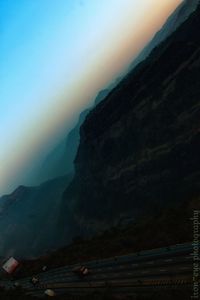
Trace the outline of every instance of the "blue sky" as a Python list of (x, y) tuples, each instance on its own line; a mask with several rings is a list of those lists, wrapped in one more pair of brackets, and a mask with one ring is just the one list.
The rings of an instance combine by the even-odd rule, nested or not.
[(157, 0), (45, 0), (0, 0), (0, 131), (1, 148), (0, 153), (0, 195), (11, 191), (20, 184), (32, 184), (32, 175), (45, 157), (58, 142), (65, 137), (82, 110), (91, 103), (98, 91), (121, 74), (121, 73), (163, 23), (167, 17), (181, 1), (177, 0), (164, 0), (160, 4), (155, 6)]

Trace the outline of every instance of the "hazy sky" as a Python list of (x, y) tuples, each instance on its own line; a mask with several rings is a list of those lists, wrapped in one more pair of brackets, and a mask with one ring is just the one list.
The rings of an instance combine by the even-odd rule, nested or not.
[(68, 130), (72, 127), (80, 111), (91, 103), (97, 92), (114, 79), (123, 71), (155, 33), (162, 26), (166, 19), (182, 1), (178, 0), (0, 0), (0, 195), (11, 191), (21, 184), (30, 183), (32, 174), (37, 167), (54, 146), (67, 135)]

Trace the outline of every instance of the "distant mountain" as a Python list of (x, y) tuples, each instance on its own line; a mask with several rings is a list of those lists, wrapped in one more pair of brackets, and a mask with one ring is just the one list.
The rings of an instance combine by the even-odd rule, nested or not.
[[(49, 155), (41, 172), (39, 181), (46, 178), (53, 178), (36, 187), (31, 187), (19, 186), (12, 194), (4, 196), (0, 198), (0, 234), (2, 242), (0, 244), (0, 256), (6, 256), (13, 255), (24, 258), (41, 255), (48, 251), (56, 249), (70, 242), (71, 238), (76, 234), (76, 226), (70, 216), (65, 212), (63, 217), (68, 219), (67, 225), (60, 222), (60, 209), (62, 194), (71, 180), (73, 175), (73, 165), (79, 143), (80, 137), (79, 130), (87, 115), (91, 109), (87, 109), (80, 114), (78, 123), (75, 127), (68, 135), (66, 140), (62, 143)], [(109, 93), (110, 89), (105, 89), (98, 94), (95, 100), (93, 107), (99, 103)]]
[(49, 181), (37, 187), (27, 187), (21, 186), (16, 189), (12, 194), (4, 196), (0, 199), (0, 235), (1, 239), (0, 248), (0, 256), (8, 257), (8, 256), (13, 255), (17, 257), (31, 257), (40, 255), (46, 252), (60, 247), (67, 242), (66, 239), (62, 241), (62, 229), (68, 232), (68, 242), (74, 233), (73, 231), (70, 216), (65, 215), (70, 225), (68, 228), (61, 228), (57, 225), (59, 224), (61, 197), (64, 190), (71, 180), (71, 176), (66, 176)]
[(197, 7), (198, 3), (199, 4), (200, 0), (185, 0), (184, 2), (179, 5), (172, 15), (169, 17), (167, 21), (162, 28), (154, 37), (150, 42), (142, 51), (138, 56), (133, 62), (130, 67), (130, 69), (134, 68), (134, 67), (146, 58), (148, 57), (152, 50), (156, 47), (169, 36), (182, 24)]
[(80, 143), (75, 161), (75, 177), (65, 191), (61, 208), (61, 220), (63, 216), (63, 211), (70, 211), (79, 227), (82, 234), (89, 234), (101, 231), (107, 227), (112, 226), (122, 218), (131, 218), (136, 220), (145, 217), (155, 216), (168, 207), (200, 196), (200, 131), (199, 127), (200, 113), (200, 40), (198, 32), (200, 25), (200, 5), (197, 10), (171, 35), (162, 43), (152, 51), (148, 58), (131, 71), (106, 98), (90, 112), (81, 128)]
[(80, 139), (80, 133), (79, 135), (80, 128), (84, 121), (87, 115), (91, 110), (93, 108), (105, 98), (113, 87), (118, 83), (116, 82), (107, 89), (100, 91), (94, 101), (92, 107), (85, 110), (81, 113), (78, 121), (75, 127), (70, 131), (65, 140), (64, 140), (50, 153), (41, 167), (37, 176), (37, 181), (41, 182), (58, 177), (58, 176), (62, 176), (73, 173), (74, 169), (74, 161), (77, 151)]

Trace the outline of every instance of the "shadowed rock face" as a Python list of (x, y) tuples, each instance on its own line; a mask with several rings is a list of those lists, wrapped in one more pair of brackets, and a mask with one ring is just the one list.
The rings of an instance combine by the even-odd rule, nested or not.
[[(62, 196), (64, 190), (71, 179), (71, 176), (65, 176), (47, 182), (37, 187), (29, 187), (21, 186), (16, 189), (12, 194), (4, 196), (0, 199), (0, 235), (1, 239), (0, 248), (0, 256), (7, 257), (13, 255), (19, 257), (28, 258), (44, 254), (46, 251), (50, 251), (57, 248), (70, 241), (74, 233), (72, 229), (72, 225), (70, 217), (65, 213), (65, 217), (67, 220), (67, 224), (65, 230), (59, 227), (60, 208)], [(65, 240), (62, 239), (63, 233), (65, 233)], [(68, 233), (66, 241), (66, 232)]]
[(63, 202), (63, 209), (70, 209), (83, 231), (94, 231), (116, 221), (120, 216), (125, 215), (136, 217), (150, 213), (196, 194), (200, 192), (200, 174), (199, 170), (200, 162), (200, 87), (199, 83), (200, 73), (200, 40), (198, 32), (200, 25), (200, 8), (172, 35), (151, 53), (147, 60), (142, 63), (125, 78), (87, 117), (81, 129), (81, 135), (80, 144), (75, 162), (75, 178), (65, 192)]

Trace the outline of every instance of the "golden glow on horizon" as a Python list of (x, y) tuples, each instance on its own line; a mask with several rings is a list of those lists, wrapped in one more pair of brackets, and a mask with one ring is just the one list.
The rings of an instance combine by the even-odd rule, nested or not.
[[(48, 108), (47, 106), (45, 116), (43, 111), (38, 113), (38, 121), (31, 124), (31, 132), (29, 127), (22, 137), (18, 138), (18, 143), (12, 146), (9, 154), (10, 160), (3, 165), (4, 181), (0, 183), (2, 187), (12, 180), (14, 182), (16, 177), (24, 172), (30, 165), (30, 160), (37, 161), (37, 155), (43, 151), (45, 145), (51, 145), (51, 138), (57, 136), (56, 143), (62, 138), (66, 124), (66, 120), (68, 120), (69, 127), (78, 115), (91, 101), (100, 90), (126, 69), (133, 59), (164, 23), (166, 19), (182, 1), (180, 0), (147, 0), (146, 8), (142, 19), (136, 20), (139, 23), (135, 24), (135, 19), (131, 17), (135, 8), (132, 8), (123, 15), (123, 22), (117, 25), (115, 29), (111, 34), (112, 38), (107, 34), (101, 48), (97, 49), (91, 55), (90, 62), (84, 62), (80, 74), (71, 81), (71, 85), (65, 86), (65, 78), (63, 78), (62, 89), (54, 91), (50, 86), (50, 94), (45, 96), (49, 98)], [(138, 28), (135, 28), (136, 24)]]

